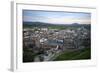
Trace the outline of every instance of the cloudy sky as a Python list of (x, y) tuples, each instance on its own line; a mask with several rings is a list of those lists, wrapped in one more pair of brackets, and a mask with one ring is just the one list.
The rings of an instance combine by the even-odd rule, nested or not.
[(73, 12), (63, 12), (59, 11), (61, 12), (47, 11), (42, 11), (28, 10), (23, 10), (23, 21), (26, 22), (43, 22), (47, 23), (60, 24), (70, 24), (74, 23), (85, 24), (90, 24), (91, 22), (91, 14), (89, 13)]

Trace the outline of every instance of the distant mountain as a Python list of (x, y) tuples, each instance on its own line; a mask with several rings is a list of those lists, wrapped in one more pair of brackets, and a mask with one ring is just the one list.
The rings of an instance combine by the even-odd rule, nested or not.
[(52, 25), (53, 24), (39, 22), (23, 22), (23, 26), (26, 27), (47, 27)]
[(76, 23), (70, 24), (53, 24), (49, 23), (37, 22), (23, 22), (23, 27), (42, 27), (55, 26), (61, 26), (68, 27), (66, 26), (75, 27), (86, 26), (90, 26), (90, 24), (80, 24)]
[(81, 24), (76, 23), (71, 24), (74, 25), (79, 25)]

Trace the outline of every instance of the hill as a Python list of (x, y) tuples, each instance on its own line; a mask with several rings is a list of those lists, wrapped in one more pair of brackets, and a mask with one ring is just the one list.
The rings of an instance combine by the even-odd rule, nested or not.
[(53, 29), (57, 28), (60, 29), (72, 28), (76, 28), (83, 27), (91, 29), (90, 28), (90, 24), (80, 24), (76, 23), (70, 24), (53, 24), (49, 23), (37, 22), (23, 22), (23, 28), (28, 28), (39, 27), (39, 28), (43, 27), (47, 27)]

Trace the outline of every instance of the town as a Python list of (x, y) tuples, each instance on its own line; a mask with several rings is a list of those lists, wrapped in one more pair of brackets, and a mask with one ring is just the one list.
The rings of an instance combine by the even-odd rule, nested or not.
[[(76, 27), (72, 29), (70, 28), (65, 29), (61, 29), (53, 28), (53, 29), (46, 27), (41, 27), (25, 28), (23, 30), (23, 51), (24, 49), (23, 54), (24, 55), (23, 58), (24, 62), (27, 62), (27, 60), (31, 62), (49, 61), (57, 60), (55, 59), (64, 52), (67, 51), (73, 51), (80, 50), (84, 49), (91, 48), (91, 39), (90, 35), (91, 37), (90, 29), (86, 28), (83, 26), (82, 26), (78, 28)], [(26, 54), (29, 50), (30, 51), (29, 54), (30, 52), (29, 56)]]

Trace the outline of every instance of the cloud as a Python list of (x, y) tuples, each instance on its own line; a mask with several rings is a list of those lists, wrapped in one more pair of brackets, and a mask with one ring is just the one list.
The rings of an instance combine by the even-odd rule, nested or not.
[(77, 12), (79, 13), (74, 12), (76, 13), (72, 12), (57, 12), (51, 11), (53, 12), (45, 11), (31, 11), (25, 10), (23, 13), (23, 21), (36, 22), (44, 22), (48, 23), (63, 24), (70, 24), (74, 23), (85, 24), (90, 24), (91, 22), (91, 14), (89, 13), (81, 13)]

